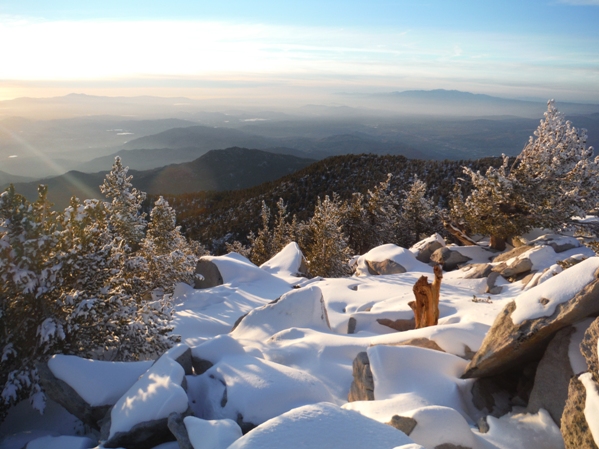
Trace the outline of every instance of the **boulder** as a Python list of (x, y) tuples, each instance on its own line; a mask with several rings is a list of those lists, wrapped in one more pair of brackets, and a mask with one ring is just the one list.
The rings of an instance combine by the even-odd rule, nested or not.
[(532, 261), (527, 257), (519, 257), (514, 260), (508, 264), (506, 263), (501, 263), (493, 268), (493, 271), (498, 273), (505, 278), (512, 278), (516, 276), (520, 275), (524, 273), (530, 272), (533, 266)]
[(476, 264), (471, 264), (464, 266), (461, 270), (464, 274), (462, 277), (465, 279), (476, 279), (485, 278), (489, 276), (492, 272), (493, 267), (491, 264), (483, 263)]
[(599, 326), (599, 318), (596, 318), (586, 331), (580, 346), (581, 352), (586, 360), (589, 371), (594, 377), (595, 381), (599, 382), (599, 367), (598, 348)]
[(424, 263), (429, 263), (432, 254), (437, 250), (445, 246), (445, 243), (442, 237), (437, 233), (428, 238), (421, 241), (417, 243), (409, 249), (415, 255), (416, 259)]
[(169, 429), (173, 435), (176, 439), (180, 449), (195, 449), (190, 440), (186, 427), (184, 423), (184, 415), (177, 413), (173, 413), (168, 417), (167, 424)]
[(451, 271), (457, 269), (461, 265), (473, 259), (463, 255), (457, 251), (453, 251), (446, 247), (444, 247), (435, 251), (431, 256), (430, 261), (442, 265), (444, 271)]
[(586, 402), (586, 389), (579, 377), (571, 377), (568, 393), (568, 398), (562, 416), (560, 430), (563, 437), (566, 449), (598, 449), (590, 429), (584, 413)]
[(493, 260), (494, 263), (504, 262), (519, 256), (524, 253), (534, 248), (530, 245), (523, 245), (525, 246), (520, 246), (511, 250), (498, 255)]
[(414, 338), (397, 343), (391, 344), (391, 346), (412, 346), (424, 348), (438, 351), (442, 352), (446, 352), (434, 341), (427, 338), (422, 337), (420, 338)]
[(98, 423), (110, 409), (113, 404), (98, 406), (92, 406), (85, 401), (72, 387), (65, 382), (55, 377), (51, 370), (48, 367), (46, 363), (38, 363), (36, 366), (39, 379), (45, 393), (48, 397), (62, 406), (70, 413), (77, 417), (84, 423), (97, 430), (101, 429)]
[(557, 254), (571, 249), (577, 248), (581, 246), (581, 244), (575, 237), (556, 234), (548, 234), (539, 237), (533, 241), (529, 242), (529, 245), (534, 246), (551, 246)]
[(497, 286), (495, 285), (500, 275), (498, 272), (493, 272), (493, 271), (488, 275), (487, 280), (487, 287), (486, 285), (485, 293), (492, 294), (499, 294), (502, 292), (503, 288), (502, 286)]
[(426, 406), (406, 413), (405, 415), (411, 418), (417, 423), (410, 435), (411, 439), (427, 448), (442, 449), (468, 449), (479, 448), (480, 444), (477, 440), (464, 416), (454, 409), (449, 407), (439, 406)]
[(555, 423), (559, 426), (564, 408), (568, 395), (568, 391), (570, 380), (574, 373), (569, 362), (569, 352), (570, 338), (576, 329), (572, 325), (558, 331), (549, 344), (537, 368), (535, 376), (534, 384), (527, 407), (527, 412), (534, 414), (538, 412), (541, 408), (545, 409), (551, 416)]
[(193, 447), (192, 449), (227, 449), (229, 446), (243, 435), (242, 430), (238, 424), (230, 419), (214, 420), (204, 420), (196, 417), (190, 416), (184, 418), (183, 422), (185, 426), (187, 436)]
[(114, 405), (101, 428), (101, 439), (104, 440), (103, 446), (107, 448), (149, 449), (161, 443), (175, 440), (168, 427), (168, 417), (173, 413), (189, 413), (189, 399), (183, 386), (186, 382), (184, 367), (175, 361), (188, 349), (185, 345), (178, 345), (161, 356), (154, 364)]
[(366, 264), (369, 274), (374, 275), (385, 275), (398, 274), (405, 273), (407, 270), (401, 265), (393, 260), (373, 261), (366, 260)]
[(223, 285), (223, 278), (216, 264), (210, 260), (204, 258), (200, 258), (197, 263), (195, 273), (201, 276), (201, 279), (196, 279), (194, 283), (194, 289), (202, 289), (214, 287), (219, 285)]
[(561, 329), (578, 322), (586, 317), (599, 314), (599, 258), (588, 259), (545, 282), (542, 287), (536, 288), (523, 293), (508, 305), (498, 314), (481, 347), (463, 374), (463, 378), (482, 377), (498, 374), (529, 360), (540, 359), (551, 338)]
[(260, 266), (260, 268), (274, 275), (283, 275), (297, 277), (308, 277), (309, 275), (308, 268), (306, 260), (297, 243), (293, 242), (290, 242), (278, 253), (269, 260)]
[[(403, 433), (387, 425), (369, 418), (357, 412), (341, 408), (331, 403), (319, 403), (299, 407), (274, 418), (263, 424), (233, 443), (228, 449), (259, 449), (275, 447), (289, 449), (324, 448), (401, 448), (414, 442)], [(406, 446), (405, 449), (414, 449), (419, 446)]]
[(361, 401), (374, 401), (374, 382), (372, 373), (368, 356), (366, 352), (358, 353), (353, 362), (353, 379), (348, 397), (348, 402)]
[[(399, 319), (393, 320), (386, 318), (379, 318), (381, 319), (376, 319), (377, 323), (382, 325), (393, 329), (399, 332), (415, 329), (415, 322), (414, 318), (408, 319)], [(354, 323), (353, 331), (355, 331), (356, 320), (353, 317)]]
[(412, 431), (416, 427), (417, 423), (413, 418), (405, 417), (397, 415), (394, 415), (391, 419), (387, 424), (401, 431), (409, 436)]

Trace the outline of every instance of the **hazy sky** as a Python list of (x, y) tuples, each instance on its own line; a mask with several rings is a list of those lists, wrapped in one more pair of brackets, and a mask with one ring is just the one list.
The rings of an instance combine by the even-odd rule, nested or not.
[(414, 89), (457, 89), (516, 98), (531, 97), (599, 103), (599, 0), (453, 0), (394, 0), (210, 1), (42, 0), (0, 0), (0, 40), (2, 47), (0, 70), (0, 99), (28, 96), (49, 96), (77, 92), (113, 95), (149, 94), (174, 96), (246, 98), (266, 96), (278, 99), (334, 98), (337, 92), (384, 92)]

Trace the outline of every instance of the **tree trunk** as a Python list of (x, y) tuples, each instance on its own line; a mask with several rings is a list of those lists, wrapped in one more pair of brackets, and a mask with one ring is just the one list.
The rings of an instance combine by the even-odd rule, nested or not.
[(504, 251), (506, 248), (506, 243), (505, 239), (502, 238), (497, 236), (492, 235), (490, 239), (490, 248), (501, 251)]
[(421, 276), (415, 284), (413, 290), (416, 300), (408, 303), (414, 312), (415, 320), (415, 328), (419, 328), (426, 327), (438, 324), (439, 312), (439, 307), (440, 289), (442, 277), (442, 269), (440, 265), (435, 265), (434, 270), (435, 278), (432, 284), (429, 283), (427, 276)]

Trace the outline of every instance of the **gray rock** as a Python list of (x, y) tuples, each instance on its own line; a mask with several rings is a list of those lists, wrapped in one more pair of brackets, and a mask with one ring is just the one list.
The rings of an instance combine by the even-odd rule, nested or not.
[(183, 420), (185, 416), (181, 414), (177, 413), (172, 413), (168, 418), (167, 424), (169, 429), (176, 439), (180, 449), (194, 449), (189, 437), (186, 427)]
[(435, 251), (431, 256), (430, 261), (438, 264), (442, 264), (444, 271), (452, 271), (460, 267), (458, 266), (471, 260), (471, 258), (463, 255), (457, 251), (453, 251), (446, 247), (444, 247)]
[(418, 254), (416, 255), (416, 259), (424, 263), (429, 263), (432, 255), (436, 251), (444, 246), (437, 240), (432, 241), (428, 242), (422, 246), (419, 250)]
[(533, 246), (529, 245), (523, 245), (525, 246), (520, 246), (504, 253), (500, 254), (493, 259), (493, 263), (504, 262), (515, 257), (517, 257), (533, 248)]
[(524, 273), (531, 271), (533, 265), (530, 259), (526, 257), (522, 257), (515, 260), (508, 265), (504, 263), (499, 264), (493, 268), (493, 272), (497, 272), (505, 278), (511, 278)]
[(555, 422), (559, 427), (564, 407), (568, 396), (568, 391), (570, 379), (574, 374), (570, 365), (568, 353), (571, 335), (575, 332), (574, 326), (569, 326), (557, 332), (548, 346), (537, 368), (535, 378), (534, 384), (527, 407), (527, 413), (536, 413), (542, 408), (548, 411)]
[(168, 417), (162, 419), (149, 421), (140, 423), (134, 426), (127, 432), (118, 432), (108, 439), (110, 429), (111, 421), (107, 420), (103, 425), (101, 431), (101, 439), (105, 440), (102, 446), (106, 448), (148, 449), (151, 449), (160, 444), (175, 440), (175, 438), (169, 429), (168, 424)]
[(563, 252), (572, 249), (577, 248), (581, 246), (581, 244), (575, 237), (556, 234), (549, 234), (540, 237), (530, 242), (529, 244), (535, 246), (542, 246), (544, 245), (552, 247), (556, 253)]
[(48, 397), (62, 406), (70, 413), (78, 418), (84, 423), (97, 430), (102, 426), (99, 423), (105, 416), (112, 406), (110, 405), (99, 406), (95, 407), (90, 405), (69, 385), (65, 382), (55, 377), (46, 363), (39, 363), (36, 366), (39, 379), (45, 393)]
[(223, 284), (223, 279), (221, 274), (217, 266), (211, 261), (205, 258), (200, 258), (197, 263), (195, 273), (201, 275), (203, 279), (196, 279), (194, 284), (194, 288), (199, 289), (203, 289), (217, 286)]
[(570, 379), (568, 394), (568, 398), (562, 416), (560, 430), (563, 437), (566, 449), (598, 449), (595, 443), (584, 414), (584, 410), (586, 402), (586, 389), (580, 380), (575, 376)]
[(353, 362), (353, 379), (348, 397), (348, 402), (361, 401), (370, 401), (374, 400), (374, 382), (369, 360), (366, 352), (359, 352)]
[(483, 263), (478, 264), (473, 264), (467, 265), (460, 270), (464, 273), (463, 279), (478, 279), (487, 277), (491, 275), (493, 266), (491, 264)]
[(192, 375), (193, 373), (192, 353), (191, 348), (188, 348), (181, 356), (174, 360), (182, 366), (185, 372), (185, 375)]
[(594, 279), (569, 300), (556, 306), (554, 313), (550, 315), (524, 321), (516, 326), (513, 322), (511, 316), (516, 307), (515, 302), (511, 302), (497, 315), (496, 319), (475, 356), (468, 366), (463, 378), (482, 377), (498, 374), (529, 360), (541, 357), (547, 345), (556, 332), (589, 316), (596, 316), (599, 312), (599, 282), (596, 277), (599, 273), (595, 272)]
[(393, 344), (391, 346), (412, 346), (429, 349), (434, 350), (441, 352), (445, 352), (436, 342), (427, 338), (422, 337), (420, 338), (414, 338)]
[(403, 417), (395, 414), (387, 424), (399, 430), (409, 436), (416, 426), (418, 422), (412, 418), (408, 417)]
[(370, 261), (366, 260), (367, 269), (371, 275), (385, 275), (398, 274), (405, 273), (407, 270), (401, 265), (392, 260), (376, 261)]
[(482, 417), (476, 422), (479, 432), (483, 434), (488, 432), (490, 429), (490, 427), (486, 419), (486, 417)]
[(599, 318), (596, 318), (586, 331), (580, 346), (581, 353), (582, 353), (586, 360), (589, 371), (593, 374), (593, 377), (596, 382), (599, 382), (599, 359), (597, 351), (598, 351), (599, 325)]
[(357, 321), (355, 317), (350, 317), (348, 321), (348, 334), (354, 334), (356, 329)]
[(485, 292), (485, 293), (494, 294), (500, 294), (503, 288), (502, 286), (496, 286), (495, 284), (500, 275), (498, 272), (493, 272), (493, 271), (488, 275), (487, 280), (487, 286)]
[(193, 356), (192, 359), (194, 374), (197, 375), (203, 374), (206, 371), (213, 366), (213, 363), (207, 360), (203, 359), (199, 357)]

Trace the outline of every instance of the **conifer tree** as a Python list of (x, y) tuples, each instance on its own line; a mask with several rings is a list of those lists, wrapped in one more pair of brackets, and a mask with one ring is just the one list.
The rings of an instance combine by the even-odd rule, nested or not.
[(408, 191), (403, 191), (403, 200), (400, 211), (399, 217), (400, 227), (399, 225), (398, 240), (400, 245), (407, 248), (411, 246), (423, 238), (441, 230), (442, 226), (440, 219), (440, 211), (430, 199), (426, 198), (427, 184), (415, 176), (413, 183)]
[(120, 157), (117, 156), (111, 170), (106, 176), (104, 182), (100, 187), (101, 192), (112, 202), (107, 203), (106, 207), (109, 212), (109, 222), (113, 233), (123, 239), (125, 243), (132, 250), (137, 250), (141, 241), (143, 238), (146, 225), (145, 218), (145, 214), (141, 212), (141, 206), (146, 196), (144, 192), (141, 192), (134, 188), (131, 183), (132, 176), (127, 176), (128, 168), (123, 166)]
[(395, 243), (397, 240), (398, 208), (399, 206), (397, 197), (391, 189), (391, 185), (392, 174), (389, 173), (385, 181), (380, 182), (372, 191), (368, 190), (368, 202), (366, 208), (369, 219), (369, 232), (370, 236), (369, 249), (384, 244), (391, 243)]
[(504, 156), (504, 163), (499, 169), (489, 168), (485, 174), (464, 167), (464, 172), (469, 175), (473, 188), (471, 194), (465, 199), (458, 193), (453, 199), (452, 212), (455, 219), (466, 221), (473, 232), (492, 236), (492, 246), (502, 248), (504, 240), (525, 232), (534, 227), (559, 228), (574, 215), (582, 216), (599, 205), (599, 158), (593, 158), (593, 148), (586, 146), (586, 130), (578, 130), (570, 124), (556, 108), (552, 99), (538, 128), (514, 163), (510, 165), (509, 159)]
[(248, 237), (251, 248), (251, 260), (254, 264), (259, 266), (271, 258), (273, 254), (272, 247), (272, 235), (270, 229), (270, 219), (271, 215), (270, 210), (264, 201), (262, 201), (261, 214), (262, 226), (256, 236), (252, 231)]
[(342, 230), (342, 218), (341, 203), (336, 193), (331, 200), (328, 195), (322, 201), (318, 197), (313, 217), (307, 224), (307, 230), (309, 237), (309, 243), (306, 253), (310, 273), (315, 276), (332, 277), (341, 277), (350, 274), (348, 263), (351, 253), (348, 246), (347, 239)]

